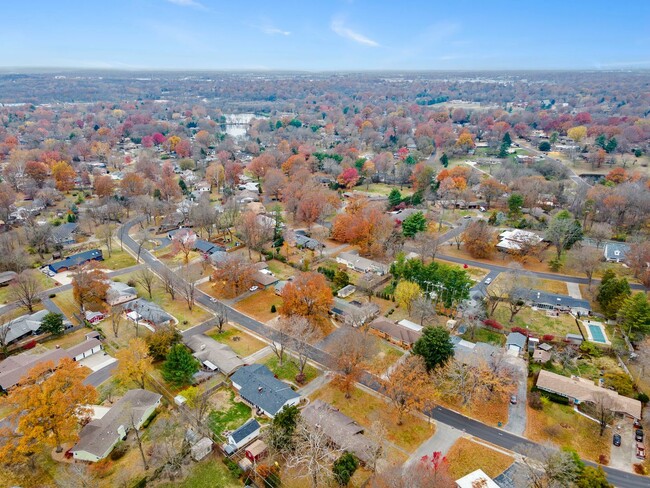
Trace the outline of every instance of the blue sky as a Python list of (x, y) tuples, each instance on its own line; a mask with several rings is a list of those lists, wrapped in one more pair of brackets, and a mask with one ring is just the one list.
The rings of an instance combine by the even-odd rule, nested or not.
[(549, 69), (589, 69), (650, 68), (650, 1), (552, 0), (392, 0), (265, 0), (24, 0), (5, 2), (2, 7), (3, 27), (0, 31), (0, 67), (57, 67), (147, 69), (229, 69), (342, 70)]

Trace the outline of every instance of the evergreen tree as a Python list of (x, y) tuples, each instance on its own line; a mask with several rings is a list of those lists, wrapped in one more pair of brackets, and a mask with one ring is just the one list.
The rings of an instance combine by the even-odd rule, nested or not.
[(332, 470), (334, 474), (334, 477), (339, 486), (347, 486), (359, 465), (357, 458), (352, 454), (346, 451), (333, 463)]
[(162, 375), (165, 380), (171, 384), (178, 386), (190, 384), (193, 376), (199, 369), (199, 363), (197, 359), (193, 357), (187, 348), (182, 344), (174, 344), (170, 349), (162, 369)]
[(402, 228), (404, 236), (408, 237), (412, 237), (416, 234), (425, 230), (427, 225), (427, 221), (422, 212), (416, 212), (405, 219), (402, 223)]
[(524, 202), (523, 196), (514, 192), (508, 199), (509, 217), (514, 218), (520, 215)]
[(445, 152), (444, 152), (440, 158), (440, 161), (443, 167), (446, 168), (447, 168), (449, 163), (449, 159)]
[(48, 332), (54, 335), (59, 335), (63, 333), (65, 328), (64, 323), (64, 318), (62, 314), (57, 313), (49, 312), (44, 317), (41, 323), (40, 330), (44, 332)]
[(623, 300), (630, 296), (631, 292), (630, 286), (625, 278), (617, 279), (615, 273), (611, 270), (607, 270), (604, 274), (598, 289), (598, 293), (596, 299), (600, 305), (603, 313), (607, 318), (612, 318), (616, 317), (617, 312)]
[(422, 356), (429, 371), (445, 363), (454, 356), (454, 347), (451, 341), (449, 332), (441, 327), (427, 327), (423, 329), (422, 335), (413, 346), (413, 353)]
[(512, 140), (510, 135), (509, 132), (506, 132), (503, 137), (502, 140), (502, 144), (505, 144), (508, 149), (512, 144)]
[(397, 188), (393, 188), (389, 194), (388, 199), (388, 203), (391, 209), (392, 208), (393, 208), (400, 204), (402, 200), (402, 196), (400, 192)]
[(625, 299), (620, 308), (618, 315), (624, 328), (625, 328), (629, 335), (639, 336), (643, 336), (650, 333), (650, 304), (645, 293), (639, 292)]
[(300, 416), (300, 410), (295, 406), (285, 406), (273, 419), (268, 430), (268, 436), (269, 444), (275, 449), (281, 452), (291, 450), (293, 443), (292, 439)]

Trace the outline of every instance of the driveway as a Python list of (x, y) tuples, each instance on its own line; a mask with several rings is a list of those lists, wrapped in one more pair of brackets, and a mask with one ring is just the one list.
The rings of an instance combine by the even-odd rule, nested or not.
[(410, 464), (419, 460), (426, 455), (430, 455), (434, 452), (441, 452), (444, 456), (456, 441), (464, 434), (464, 432), (446, 424), (439, 422), (435, 423), (436, 430), (435, 434), (419, 446), (417, 450), (409, 457), (405, 464)]
[(613, 429), (607, 429), (603, 436), (608, 436), (608, 441), (612, 443), (612, 438), (613, 434), (617, 433), (621, 435), (621, 445), (619, 447), (612, 445), (611, 450), (609, 466), (618, 469), (630, 472), (633, 472), (631, 465), (640, 461), (636, 457), (636, 442), (634, 438), (634, 430), (631, 422), (619, 419)]
[(102, 351), (85, 358), (78, 361), (80, 365), (86, 366), (94, 372), (100, 371), (100, 370), (117, 361), (117, 360), (109, 355), (104, 351)]
[(520, 358), (508, 358), (504, 359), (512, 366), (514, 372), (514, 376), (517, 382), (517, 404), (514, 405), (509, 402), (509, 410), (508, 421), (503, 429), (515, 435), (523, 436), (526, 428), (527, 418), (526, 403), (527, 405), (527, 380), (528, 374), (526, 362)]

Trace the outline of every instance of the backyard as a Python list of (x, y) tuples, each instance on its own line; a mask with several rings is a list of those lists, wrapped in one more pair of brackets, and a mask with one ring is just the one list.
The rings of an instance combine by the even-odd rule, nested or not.
[(232, 348), (235, 353), (244, 358), (266, 347), (266, 344), (253, 336), (230, 325), (226, 324), (223, 329), (222, 334), (215, 328), (209, 330), (205, 333), (218, 342), (225, 344)]
[(210, 395), (210, 401), (214, 408), (208, 416), (207, 422), (209, 427), (217, 437), (224, 437), (224, 431), (231, 431), (237, 429), (247, 421), (251, 416), (251, 408), (249, 407), (240, 400), (235, 401), (235, 393), (229, 389), (221, 389)]
[(158, 488), (212, 488), (216, 487), (223, 488), (236, 488), (241, 487), (241, 482), (232, 475), (221, 459), (215, 455), (211, 455), (197, 464), (193, 465), (190, 472), (186, 478), (181, 481), (170, 482), (157, 485)]
[(379, 351), (373, 357), (368, 366), (368, 370), (374, 374), (380, 375), (384, 373), (404, 355), (404, 351), (403, 350), (389, 344), (382, 340), (377, 340)]
[(113, 249), (110, 258), (106, 248), (102, 248), (103, 255), (104, 259), (101, 265), (102, 268), (113, 270), (117, 270), (136, 265), (136, 260), (126, 251), (121, 249), (117, 246), (113, 245)]
[(462, 339), (472, 342), (482, 342), (492, 344), (498, 346), (503, 346), (506, 340), (506, 336), (499, 332), (492, 330), (487, 327), (481, 327), (475, 329), (473, 333), (473, 338), (471, 331), (467, 331), (461, 335)]
[(460, 437), (449, 450), (446, 456), (449, 466), (449, 471), (453, 479), (458, 479), (478, 469), (482, 469), (486, 474), (492, 478), (497, 477), (511, 465), (514, 461), (513, 457), (504, 453), (500, 450), (493, 449), (483, 443), (479, 443), (463, 437)]
[(567, 333), (579, 334), (580, 332), (575, 320), (570, 314), (561, 314), (557, 317), (549, 317), (543, 310), (535, 310), (526, 306), (519, 311), (512, 323), (509, 322), (510, 314), (507, 304), (499, 304), (494, 314), (493, 318), (507, 328), (516, 327), (526, 328), (539, 335), (544, 335), (548, 334), (553, 335), (557, 338), (563, 338)]

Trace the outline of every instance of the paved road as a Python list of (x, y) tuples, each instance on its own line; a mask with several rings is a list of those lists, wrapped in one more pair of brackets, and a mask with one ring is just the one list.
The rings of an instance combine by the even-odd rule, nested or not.
[[(536, 446), (536, 444), (522, 437), (486, 425), (455, 412), (441, 407), (437, 407), (431, 411), (425, 413), (437, 421), (509, 450), (520, 452), (522, 446), (529, 445)], [(270, 341), (274, 340), (277, 332), (273, 329), (229, 306), (224, 304), (228, 309), (228, 316), (229, 320), (238, 324), (257, 335)], [(647, 488), (649, 479), (609, 468), (604, 468), (608, 475), (608, 479), (617, 486), (628, 488)], [(334, 359), (327, 353), (313, 346), (307, 346), (307, 354), (311, 360), (332, 370), (336, 369)], [(137, 243), (128, 236), (128, 230), (138, 222), (134, 220), (127, 223), (121, 227), (117, 237), (122, 237), (125, 246), (137, 253)], [(150, 265), (153, 271), (160, 273), (165, 272), (165, 265), (152, 256), (148, 251), (143, 251), (141, 257), (144, 262)], [(212, 320), (189, 329), (183, 332), (183, 337), (187, 337), (204, 332), (213, 327), (216, 321)], [(360, 378), (360, 383), (375, 391), (380, 391), (380, 381), (373, 375), (366, 373)], [(212, 302), (207, 294), (197, 290), (197, 302), (209, 310), (216, 311), (218, 304)]]
[(555, 161), (561, 163), (569, 172), (569, 178), (573, 181), (579, 186), (591, 187), (592, 185), (582, 178), (576, 174), (572, 168), (565, 164), (562, 160), (558, 159), (551, 158), (548, 154), (540, 151), (534, 147), (524, 140), (519, 139), (516, 141), (520, 146), (521, 148), (526, 150), (532, 153), (537, 156), (541, 156), (548, 160)]

